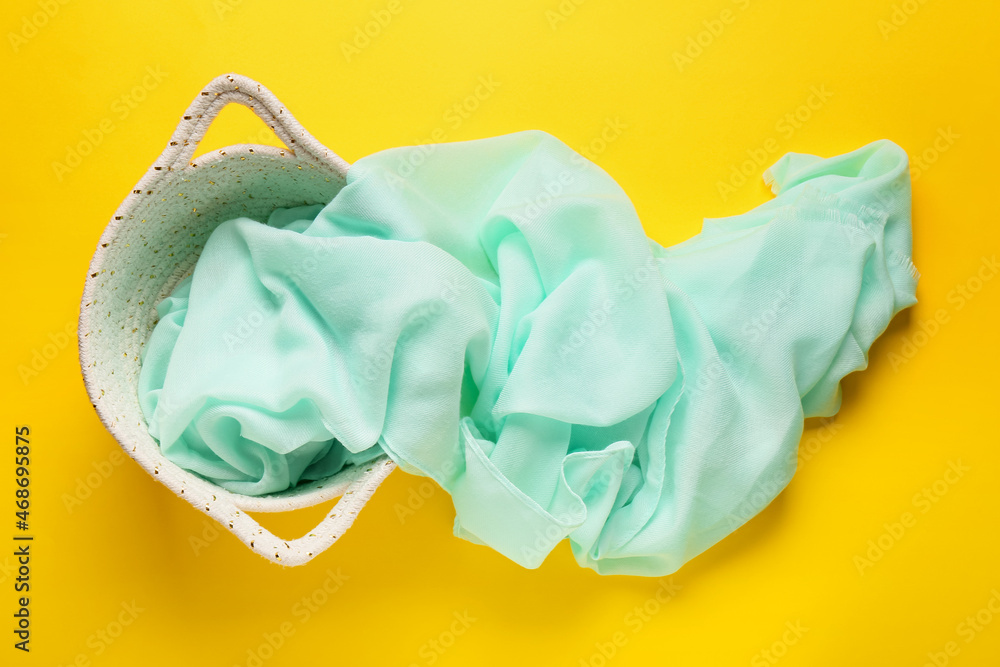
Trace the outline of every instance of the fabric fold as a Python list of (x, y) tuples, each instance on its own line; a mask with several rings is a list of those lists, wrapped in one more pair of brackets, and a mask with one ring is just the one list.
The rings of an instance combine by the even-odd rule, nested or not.
[(777, 197), (742, 215), (705, 220), (700, 234), (668, 249), (647, 238), (629, 198), (608, 174), (546, 133), (531, 131), (469, 142), (391, 149), (363, 158), (350, 168), (345, 186), (330, 203), (276, 210), (266, 222), (242, 218), (224, 222), (212, 233), (194, 270), (157, 309), (161, 318), (144, 350), (137, 392), (152, 435), (170, 460), (232, 491), (254, 495), (275, 492), (387, 453), (407, 472), (430, 477), (451, 494), (456, 508), (455, 535), (495, 549), (525, 567), (536, 567), (565, 538), (578, 562), (603, 574), (667, 575), (759, 512), (792, 478), (804, 417), (835, 414), (840, 404), (840, 378), (867, 365), (868, 348), (898, 311), (914, 303), (918, 273), (911, 260), (910, 197), (906, 154), (884, 139), (834, 158), (789, 153), (764, 173)]

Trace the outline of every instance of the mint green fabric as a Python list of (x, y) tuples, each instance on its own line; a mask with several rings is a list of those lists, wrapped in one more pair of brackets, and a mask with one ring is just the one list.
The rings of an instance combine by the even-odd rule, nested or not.
[(456, 535), (492, 547), (525, 567), (535, 567), (567, 536), (578, 563), (606, 574), (664, 575), (675, 570), (761, 510), (793, 476), (804, 417), (833, 415), (840, 407), (840, 378), (866, 366), (868, 349), (896, 312), (915, 303), (916, 271), (911, 263), (910, 190), (906, 153), (885, 139), (832, 159), (787, 153), (765, 175), (778, 197), (742, 215), (705, 220), (701, 234), (668, 249), (647, 238), (629, 198), (609, 175), (547, 133), (530, 131), (482, 140), (386, 150), (359, 160), (350, 168), (346, 185), (328, 204), (276, 210), (266, 222), (242, 218), (225, 221), (211, 234), (192, 275), (158, 306), (160, 320), (145, 348), (137, 393), (151, 433), (168, 459), (232, 491), (247, 494), (273, 493), (387, 452), (407, 472), (431, 477), (454, 498)]

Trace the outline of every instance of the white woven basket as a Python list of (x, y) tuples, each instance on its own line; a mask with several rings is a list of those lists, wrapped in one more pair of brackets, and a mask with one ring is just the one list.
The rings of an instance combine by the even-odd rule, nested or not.
[[(274, 208), (329, 202), (344, 184), (349, 164), (310, 135), (266, 88), (248, 77), (230, 74), (215, 78), (192, 102), (163, 152), (121, 204), (103, 233), (91, 262), (82, 299), (79, 327), (79, 352), (85, 384), (98, 415), (125, 451), (156, 479), (229, 530), (257, 554), (286, 566), (302, 565), (332, 545), (350, 527), (361, 508), (396, 465), (384, 455), (366, 466), (352, 467), (328, 478), (303, 484), (278, 494), (256, 497), (232, 493), (167, 461), (148, 432), (138, 401), (137, 386), (141, 351), (157, 321), (156, 304), (170, 293), (178, 281), (190, 273), (210, 232), (221, 222), (241, 215), (263, 221)], [(222, 108), (233, 101), (248, 107), (273, 130), (287, 148), (244, 144), (226, 147), (192, 160), (195, 149)], [(317, 527), (299, 539), (283, 540), (261, 527), (247, 512), (281, 512), (307, 507), (339, 496), (343, 496)]]

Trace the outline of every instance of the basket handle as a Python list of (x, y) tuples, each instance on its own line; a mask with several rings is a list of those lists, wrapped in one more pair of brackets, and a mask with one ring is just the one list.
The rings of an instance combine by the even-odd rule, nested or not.
[(263, 503), (259, 499), (229, 494), (220, 496), (218, 490), (208, 495), (216, 500), (205, 503), (201, 510), (227, 528), (252, 550), (269, 560), (285, 566), (295, 566), (304, 564), (330, 547), (351, 527), (358, 514), (384, 479), (395, 469), (396, 464), (385, 455), (366, 465), (358, 466), (350, 472), (343, 495), (337, 503), (317, 526), (304, 536), (290, 540), (283, 539), (264, 528), (245, 511), (277, 512), (299, 509), (290, 499), (288, 507)]
[[(370, 463), (344, 471), (335, 482), (319, 493), (309, 493), (311, 505), (343, 492), (341, 498), (320, 523), (306, 535), (296, 539), (284, 540), (261, 526), (247, 511), (271, 512), (290, 511), (304, 507), (304, 498), (252, 497), (230, 493), (206, 484), (189, 485), (189, 501), (229, 530), (251, 549), (266, 558), (285, 566), (302, 565), (332, 546), (353, 523), (357, 515), (381, 483), (397, 466), (385, 455)], [(308, 133), (294, 117), (267, 88), (250, 78), (234, 73), (217, 76), (199, 93), (184, 114), (153, 171), (197, 168), (197, 163), (191, 161), (195, 150), (219, 112), (229, 103), (240, 103), (252, 110), (276, 135), (293, 155), (332, 170), (343, 179), (349, 166), (339, 155), (324, 146)]]
[(292, 154), (334, 169), (342, 176), (346, 174), (349, 164), (338, 155), (315, 139), (268, 89), (258, 82), (248, 77), (234, 73), (217, 76), (199, 94), (189, 106), (171, 137), (168, 145), (162, 156), (164, 164), (157, 165), (157, 169), (178, 169), (190, 164), (195, 150), (219, 112), (229, 103), (238, 103), (252, 110), (278, 137)]

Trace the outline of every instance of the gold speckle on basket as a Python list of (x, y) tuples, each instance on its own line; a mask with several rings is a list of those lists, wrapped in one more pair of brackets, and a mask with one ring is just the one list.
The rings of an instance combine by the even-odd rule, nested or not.
[(250, 543), (250, 547), (253, 548), (254, 548), (254, 540), (251, 540)]

